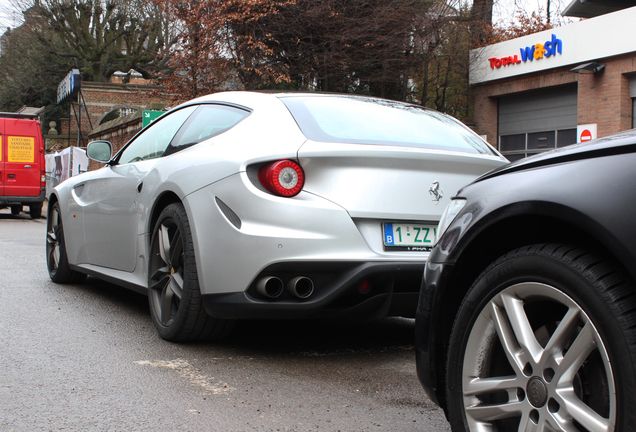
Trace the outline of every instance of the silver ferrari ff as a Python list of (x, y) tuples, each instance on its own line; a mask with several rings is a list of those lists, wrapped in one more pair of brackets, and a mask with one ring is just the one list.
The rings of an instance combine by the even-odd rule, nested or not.
[(224, 92), (192, 100), (169, 111), (140, 132), (113, 156), (110, 142), (94, 141), (87, 148), (88, 157), (105, 164), (102, 168), (73, 177), (55, 188), (49, 198), (46, 255), (51, 280), (61, 283), (79, 283), (87, 274), (147, 294), (153, 321), (161, 337), (171, 341), (210, 340), (226, 336), (237, 319), (331, 317), (368, 319), (389, 316), (414, 316), (424, 265), (434, 242), (437, 224), (449, 198), (464, 184), (507, 161), (475, 133), (450, 116), (414, 105), (375, 98), (346, 95), (288, 93)]

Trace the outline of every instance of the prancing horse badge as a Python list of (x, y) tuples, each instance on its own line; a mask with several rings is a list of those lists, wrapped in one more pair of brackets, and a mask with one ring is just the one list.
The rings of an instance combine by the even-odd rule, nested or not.
[(436, 202), (436, 206), (439, 202), (443, 196), (444, 192), (443, 191), (439, 186), (439, 181), (435, 180), (432, 185), (429, 189), (429, 193), (434, 197), (432, 200)]

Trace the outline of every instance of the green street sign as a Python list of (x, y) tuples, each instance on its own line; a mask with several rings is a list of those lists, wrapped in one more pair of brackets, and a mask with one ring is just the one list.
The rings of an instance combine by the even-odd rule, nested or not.
[(142, 128), (144, 128), (151, 123), (157, 118), (162, 115), (165, 111), (143, 111), (142, 114)]

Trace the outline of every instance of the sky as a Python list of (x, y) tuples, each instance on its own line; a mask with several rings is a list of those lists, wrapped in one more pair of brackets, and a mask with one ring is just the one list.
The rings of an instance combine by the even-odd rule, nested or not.
[[(545, 15), (547, 7), (548, 0), (495, 0), (495, 4), (493, 14), (495, 19), (499, 18), (506, 22), (511, 22), (516, 10), (521, 9), (529, 13), (533, 11), (537, 12), (542, 11), (541, 15)], [(550, 0), (550, 7), (551, 21), (556, 24), (561, 18), (560, 14), (573, 0)]]
[(15, 11), (11, 3), (11, 0), (0, 0), (0, 34), (4, 33), (7, 27), (14, 27), (20, 25), (22, 21), (22, 15), (20, 11)]

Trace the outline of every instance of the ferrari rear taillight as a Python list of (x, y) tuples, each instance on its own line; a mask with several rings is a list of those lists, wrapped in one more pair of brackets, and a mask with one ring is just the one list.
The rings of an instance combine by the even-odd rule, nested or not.
[(261, 184), (269, 191), (277, 195), (288, 197), (298, 194), (304, 185), (304, 174), (301, 167), (296, 162), (289, 160), (282, 160), (267, 164), (260, 168), (258, 172), (258, 177)]

